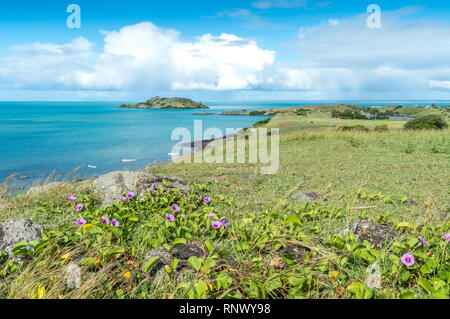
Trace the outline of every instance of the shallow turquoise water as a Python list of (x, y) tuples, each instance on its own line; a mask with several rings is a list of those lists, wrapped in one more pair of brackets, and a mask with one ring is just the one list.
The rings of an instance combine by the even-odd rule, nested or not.
[[(197, 110), (139, 110), (117, 109), (121, 102), (0, 102), (0, 181), (12, 174), (19, 174), (25, 182), (48, 176), (54, 170), (62, 177), (79, 166), (78, 177), (88, 177), (123, 169), (139, 169), (154, 161), (167, 161), (172, 148), (178, 141), (171, 141), (171, 132), (178, 127), (186, 127), (193, 133), (194, 120), (203, 120), (203, 129), (214, 127), (221, 129), (225, 133), (225, 128), (241, 128), (250, 126), (266, 117), (228, 116), (203, 116), (193, 115)], [(225, 110), (254, 109), (320, 104), (325, 104), (325, 102), (274, 101), (247, 101), (245, 102), (204, 102), (212, 108), (208, 112), (220, 112)], [(394, 102), (366, 102), (361, 101), (361, 105), (389, 105)], [(136, 159), (136, 163), (123, 163), (121, 159)], [(88, 168), (88, 165), (95, 165), (96, 169)], [(413, 106), (419, 102), (409, 102)], [(328, 101), (326, 103), (336, 103), (336, 101)], [(424, 106), (430, 103), (421, 102)]]

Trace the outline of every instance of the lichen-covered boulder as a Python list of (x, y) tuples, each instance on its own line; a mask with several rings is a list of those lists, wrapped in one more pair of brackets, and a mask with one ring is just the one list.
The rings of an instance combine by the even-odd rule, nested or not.
[(292, 195), (292, 199), (303, 201), (308, 201), (313, 202), (311, 201), (316, 201), (319, 197), (316, 193), (309, 191), (298, 191)]
[(170, 265), (172, 260), (176, 258), (180, 261), (177, 266), (177, 270), (180, 270), (188, 266), (187, 260), (191, 257), (194, 256), (198, 258), (205, 257), (205, 252), (198, 246), (194, 244), (185, 244), (173, 249), (169, 251), (162, 247), (160, 247), (153, 249), (146, 254), (144, 263), (152, 257), (159, 257), (160, 261), (151, 271), (151, 275), (155, 273), (165, 265)]
[(93, 181), (92, 186), (95, 194), (101, 198), (102, 202), (102, 206), (109, 206), (116, 202), (124, 193), (129, 191), (134, 192), (136, 196), (140, 197), (149, 191), (150, 187), (154, 184), (158, 187), (163, 184), (163, 181), (170, 182), (169, 188), (174, 188), (186, 191), (190, 189), (182, 180), (176, 177), (169, 177), (151, 174), (140, 171), (136, 172), (124, 171), (116, 171), (99, 177)]
[(0, 223), (0, 252), (6, 253), (12, 258), (12, 250), (17, 243), (22, 242), (40, 241), (42, 237), (42, 226), (38, 224), (34, 223), (28, 219), (18, 219), (14, 220), (10, 220)]
[(363, 242), (366, 240), (371, 244), (377, 249), (380, 248), (385, 243), (392, 241), (400, 236), (397, 232), (383, 225), (379, 224), (373, 223), (367, 220), (358, 220), (350, 223), (349, 226), (340, 231), (340, 234), (344, 236), (351, 232), (355, 235), (356, 240), (359, 242)]

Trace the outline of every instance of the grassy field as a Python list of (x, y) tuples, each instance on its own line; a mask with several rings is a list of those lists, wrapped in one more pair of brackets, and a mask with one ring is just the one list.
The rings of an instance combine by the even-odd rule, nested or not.
[[(312, 107), (306, 116), (295, 114), (296, 109), (279, 110), (265, 127), (280, 129), (280, 167), (275, 175), (260, 175), (260, 164), (210, 164), (170, 163), (148, 166), (147, 172), (181, 177), (192, 185), (193, 192), (183, 195), (179, 192), (159, 190), (142, 201), (136, 200), (100, 210), (98, 199), (91, 194), (89, 182), (65, 186), (37, 195), (4, 196), (0, 204), (8, 206), (1, 211), (0, 220), (27, 217), (53, 231), (46, 246), (39, 251), (41, 259), (32, 254), (26, 273), (20, 271), (13, 281), (9, 263), (0, 273), (0, 297), (13, 298), (35, 297), (52, 298), (375, 298), (448, 298), (450, 275), (448, 244), (442, 237), (449, 229), (449, 180), (450, 146), (449, 131), (409, 131), (402, 129), (406, 121), (390, 120), (347, 120), (331, 118), (330, 112), (335, 107)], [(142, 267), (153, 267), (143, 257), (150, 248), (179, 242), (194, 242), (205, 250), (205, 257), (189, 260), (189, 269), (178, 274), (177, 265), (170, 265), (157, 281), (144, 275)], [(351, 222), (363, 218), (384, 225), (399, 232), (400, 238), (377, 251), (365, 243), (357, 243), (352, 235), (342, 236), (339, 231)], [(83, 274), (88, 277), (80, 290), (65, 289), (63, 281), (51, 277), (62, 269), (72, 257), (77, 254), (84, 257)], [(120, 234), (93, 221), (107, 214), (117, 217), (121, 222)], [(375, 264), (381, 268), (379, 288), (371, 288), (366, 285), (368, 267)], [(300, 190), (312, 191), (320, 195), (316, 203), (307, 203), (292, 199), (290, 195)], [(178, 203), (187, 216), (172, 223), (164, 220), (173, 203)], [(213, 213), (229, 221), (230, 227), (214, 230), (204, 214)], [(281, 254), (280, 249), (296, 246), (305, 252), (300, 259), (294, 260), (291, 254)], [(82, 200), (86, 210), (79, 214), (67, 200), (73, 194)], [(400, 258), (411, 251), (416, 258), (416, 264), (410, 268), (402, 264)], [(67, 226), (80, 217), (86, 218), (92, 227), (88, 229)], [(367, 132), (342, 132), (339, 127), (361, 125), (369, 128)], [(196, 194), (209, 195), (212, 200), (210, 204), (201, 203)], [(423, 236), (431, 245), (420, 245), (418, 235)], [(376, 132), (374, 127), (387, 125), (388, 131)], [(225, 269), (221, 263), (224, 259), (230, 261)]]

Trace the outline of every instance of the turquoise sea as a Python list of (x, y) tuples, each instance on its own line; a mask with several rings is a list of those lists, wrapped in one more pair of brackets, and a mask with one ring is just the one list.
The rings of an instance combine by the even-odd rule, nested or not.
[[(166, 161), (170, 159), (169, 154), (177, 141), (171, 141), (171, 133), (177, 127), (187, 127), (193, 133), (194, 120), (203, 120), (203, 130), (213, 127), (221, 129), (225, 133), (225, 128), (245, 128), (266, 117), (256, 116), (204, 116), (194, 115), (198, 110), (134, 110), (116, 108), (124, 102), (0, 102), (0, 182), (15, 173), (25, 184), (40, 178), (44, 178), (53, 172), (62, 177), (78, 167), (77, 176), (85, 178), (102, 174), (115, 170), (129, 169), (133, 170), (142, 168), (154, 161)], [(314, 101), (246, 101), (218, 102), (202, 102), (212, 108), (207, 111), (216, 113), (228, 110), (259, 109), (308, 105), (351, 103), (363, 106), (413, 105), (430, 105), (434, 101)], [(437, 101), (436, 105), (450, 105), (450, 101)], [(122, 159), (136, 159), (136, 162), (124, 163)], [(89, 169), (89, 165), (97, 167)]]

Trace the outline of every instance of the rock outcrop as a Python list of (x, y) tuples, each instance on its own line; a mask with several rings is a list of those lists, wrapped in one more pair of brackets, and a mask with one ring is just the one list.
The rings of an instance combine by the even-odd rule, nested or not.
[(319, 197), (316, 193), (309, 191), (299, 191), (295, 193), (294, 193), (291, 198), (296, 200), (305, 201), (314, 201), (318, 199)]
[(400, 236), (397, 232), (383, 225), (379, 224), (373, 223), (367, 220), (358, 220), (350, 223), (350, 225), (344, 229), (340, 231), (340, 234), (344, 236), (351, 232), (355, 235), (356, 240), (359, 242), (363, 242), (366, 240), (371, 244), (377, 249), (380, 248), (385, 243), (392, 241)]
[(12, 258), (12, 250), (17, 243), (22, 242), (40, 241), (42, 237), (42, 226), (38, 224), (34, 223), (28, 219), (18, 219), (14, 220), (10, 220), (0, 223), (0, 252), (6, 253)]
[(95, 194), (101, 198), (102, 202), (102, 206), (109, 206), (113, 203), (119, 200), (120, 196), (129, 191), (134, 192), (136, 196), (140, 197), (147, 193), (150, 187), (155, 183), (157, 187), (163, 185), (163, 181), (170, 182), (169, 188), (174, 188), (186, 191), (190, 189), (185, 183), (184, 181), (176, 177), (169, 177), (151, 174), (140, 171), (136, 172), (124, 171), (116, 171), (99, 177), (93, 181), (92, 186)]
[(177, 270), (182, 270), (188, 266), (187, 262), (190, 257), (194, 256), (198, 258), (204, 258), (206, 255), (202, 249), (196, 245), (192, 244), (185, 244), (173, 249), (169, 251), (162, 247), (160, 247), (153, 249), (147, 253), (146, 252), (144, 263), (149, 259), (153, 257), (158, 257), (160, 261), (157, 265), (150, 270), (150, 275), (153, 276), (157, 274), (165, 265), (170, 265), (172, 260), (176, 257), (179, 261), (177, 266)]

